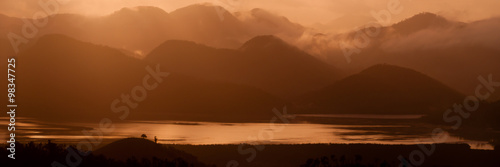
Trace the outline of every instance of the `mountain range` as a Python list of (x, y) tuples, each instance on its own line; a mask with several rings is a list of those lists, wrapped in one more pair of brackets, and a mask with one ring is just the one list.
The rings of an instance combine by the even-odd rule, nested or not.
[[(213, 47), (222, 48), (231, 48), (236, 49), (246, 41), (258, 35), (276, 34), (281, 31), (286, 29), (295, 32), (288, 33), (284, 33), (284, 35), (300, 36), (302, 29), (300, 25), (292, 23), (286, 19), (281, 19), (273, 14), (261, 9), (255, 9), (248, 13), (239, 13), (240, 19), (219, 6), (215, 6), (208, 4), (196, 4), (187, 6), (168, 13), (161, 9), (156, 7), (146, 6), (141, 6), (133, 8), (124, 8), (108, 15), (97, 17), (90, 17), (74, 14), (59, 14), (53, 15), (47, 18), (47, 25), (39, 29), (34, 39), (48, 34), (62, 34), (77, 39), (88, 42), (110, 46), (115, 48), (128, 50), (140, 56), (144, 56), (161, 43), (167, 40), (183, 40), (199, 42)], [(11, 32), (22, 36), (22, 29), (24, 24), (23, 19), (5, 16), (0, 14), (0, 22), (2, 23), (0, 33), (6, 34)], [(214, 8), (221, 9), (225, 19), (221, 20), (219, 15)], [(13, 54), (13, 49), (3, 50), (4, 53)], [(0, 40), (9, 41), (5, 36), (1, 36)], [(281, 25), (276, 25), (275, 20), (279, 20)], [(24, 19), (30, 23), (35, 20), (30, 19)]]
[[(473, 94), (478, 82), (477, 77), (487, 75), (500, 76), (500, 67), (497, 62), (500, 62), (500, 50), (496, 44), (500, 42), (500, 18), (493, 18), (466, 23), (453, 21), (432, 13), (421, 13), (392, 25), (375, 28), (371, 26), (357, 30), (341, 34), (316, 34), (302, 42), (307, 47), (300, 47), (307, 52), (322, 59), (349, 74), (354, 74), (374, 65), (385, 63), (413, 69), (422, 72), (467, 95)], [(498, 94), (488, 100), (492, 101), (500, 100)], [(351, 54), (344, 51), (355, 51)], [(347, 56), (352, 61), (347, 61)], [(344, 48), (340, 47), (343, 42)]]
[[(58, 121), (86, 120), (105, 117), (116, 118), (121, 115), (111, 112), (110, 107), (114, 99), (120, 99), (124, 95), (130, 95), (133, 87), (143, 85), (143, 78), (150, 73), (145, 69), (149, 66), (155, 69), (157, 63), (148, 64), (143, 61), (124, 55), (118, 50), (79, 41), (60, 35), (48, 35), (39, 39), (34, 46), (21, 53), (16, 61), (22, 65), (17, 67), (17, 76), (24, 76), (17, 79), (18, 89), (18, 100), (24, 104), (18, 107), (25, 111), (22, 115), (50, 120), (59, 118), (51, 117), (55, 114), (62, 116), (67, 119)], [(271, 108), (282, 105), (281, 100), (257, 88), (232, 83), (211, 81), (174, 72), (170, 72), (169, 76), (153, 90), (147, 92), (146, 99), (130, 112), (129, 119), (175, 119), (198, 120), (232, 120), (236, 121), (255, 120), (272, 116)], [(162, 72), (168, 69), (166, 64), (159, 64)]]
[(338, 70), (318, 60), (297, 48), (288, 44), (277, 37), (271, 36), (258, 36), (244, 43), (238, 50), (224, 49), (217, 49), (191, 42), (179, 41), (168, 41), (164, 43), (151, 52), (144, 60), (153, 63), (158, 63), (164, 66), (170, 71), (205, 79), (249, 85), (263, 90), (281, 98), (287, 99), (313, 90), (319, 89), (331, 83), (340, 78)]
[[(440, 112), (454, 102), (462, 100), (464, 95), (472, 94), (479, 83), (476, 77), (493, 74), (494, 78), (500, 74), (500, 51), (493, 45), (499, 38), (495, 28), (500, 22), (495, 18), (468, 23), (456, 22), (431, 13), (423, 13), (386, 27), (381, 27), (379, 34), (370, 38), (370, 43), (357, 54), (351, 56), (352, 62), (345, 65), (345, 57), (335, 42), (344, 41), (351, 42), (356, 39), (357, 31), (338, 34), (315, 34), (309, 39), (312, 29), (293, 22), (286, 18), (261, 9), (235, 13), (223, 12), (225, 19), (221, 20), (213, 8), (218, 6), (195, 4), (168, 13), (156, 7), (125, 8), (105, 16), (90, 17), (73, 14), (60, 14), (51, 16), (48, 22), (27, 45), (23, 45), (18, 57), (18, 71), (19, 99), (24, 105), (19, 107), (28, 115), (50, 120), (53, 114), (64, 114), (68, 120), (90, 119), (118, 116), (110, 110), (110, 104), (142, 83), (143, 76), (148, 75), (147, 67), (159, 67), (170, 74), (158, 88), (148, 93), (147, 99), (131, 112), (131, 119), (178, 119), (232, 121), (266, 120), (272, 116), (271, 108), (292, 104), (301, 113), (428, 114), (434, 112)], [(0, 15), (0, 33), (14, 33), (21, 34), (23, 19)], [(1, 54), (6, 57), (15, 55), (6, 36), (1, 36), (0, 41)], [(497, 90), (489, 101), (496, 101), (500, 95)], [(324, 59), (319, 54), (326, 54), (328, 58)]]
[(88, 120), (105, 117), (117, 118), (119, 114), (111, 112), (110, 106), (114, 100), (131, 93), (132, 88), (143, 84), (143, 77), (149, 74), (145, 68), (159, 66), (160, 70), (171, 73), (156, 89), (147, 92), (146, 100), (138, 103), (138, 108), (131, 108), (129, 119), (163, 119), (209, 121), (256, 121), (269, 119), (273, 116), (272, 109), (291, 103), (295, 113), (319, 113), (406, 114), (429, 114), (442, 111), (454, 102), (461, 100), (462, 95), (434, 79), (423, 74), (410, 69), (389, 65), (377, 65), (369, 68), (358, 74), (334, 81), (336, 71), (326, 64), (273, 36), (259, 36), (246, 42), (240, 49), (218, 49), (191, 42), (170, 40), (157, 47), (152, 53), (142, 60), (125, 55), (120, 50), (79, 41), (62, 35), (48, 35), (41, 38), (31, 47), (20, 54), (17, 61), (22, 63), (17, 73), (20, 77), (17, 82), (20, 88), (18, 100), (24, 103), (19, 108), (24, 111), (24, 116), (50, 120), (55, 119), (52, 115), (63, 115), (66, 121), (81, 120)]

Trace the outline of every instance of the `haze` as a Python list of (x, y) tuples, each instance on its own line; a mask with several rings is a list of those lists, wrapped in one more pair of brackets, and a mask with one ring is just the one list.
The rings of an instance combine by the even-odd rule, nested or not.
[[(168, 12), (186, 6), (196, 3), (202, 3), (206, 2), (221, 6), (232, 12), (243, 11), (247, 11), (256, 8), (261, 8), (289, 18), (292, 22), (297, 22), (303, 25), (326, 24), (333, 22), (338, 19), (344, 17), (349, 19), (345, 19), (339, 24), (358, 26), (371, 19), (370, 11), (374, 10), (376, 11), (386, 9), (388, 0), (381, 1), (377, 0), (312, 0), (308, 1), (294, 0), (277, 0), (273, 1), (261, 0), (155, 0), (71, 0), (65, 5), (61, 6), (61, 13), (73, 13), (87, 15), (107, 15), (124, 7), (147, 6), (154, 6), (159, 7)], [(424, 12), (430, 12), (435, 13), (450, 19), (466, 22), (488, 18), (500, 15), (500, 11), (497, 9), (500, 5), (500, 1), (494, 0), (444, 0), (440, 1), (428, 0), (400, 0), (401, 4), (405, 9), (399, 14), (394, 16), (392, 22), (395, 23), (419, 13)], [(41, 10), (36, 1), (26, 0), (22, 1), (16, 0), (2, 0), (0, 4), (1, 13), (15, 17), (31, 17), (34, 12)]]
[[(20, 155), (17, 161), (7, 161), (7, 156), (0, 158), (2, 166), (92, 166), (185, 166), (284, 166), (402, 166), (409, 163), (413, 166), (500, 166), (500, 46), (500, 2), (496, 0), (471, 1), (389, 0), (273, 0), (105, 0), (3, 0), (0, 4), (0, 56), (10, 79), (0, 86), (7, 90), (2, 103), (10, 111), (0, 116), (0, 124), (10, 126), (0, 131), (2, 155)], [(52, 6), (37, 4), (51, 2)]]

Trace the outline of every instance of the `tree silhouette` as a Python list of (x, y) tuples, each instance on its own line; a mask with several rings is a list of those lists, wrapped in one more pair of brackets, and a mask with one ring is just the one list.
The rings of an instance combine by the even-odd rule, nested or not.
[[(71, 154), (70, 150), (74, 151), (73, 153), (79, 154), (78, 153), (76, 146), (69, 146), (61, 144), (57, 144), (52, 142), (44, 144), (42, 143), (37, 144), (33, 142), (23, 144), (16, 142), (16, 152), (18, 148), (20, 155), (16, 154), (16, 160), (12, 161), (6, 156), (0, 156), (0, 166), (53, 166), (54, 161), (65, 162), (69, 154)], [(208, 166), (195, 160), (188, 161), (182, 158), (178, 157), (174, 159), (160, 158), (155, 156), (148, 158), (138, 158), (133, 156), (123, 160), (117, 160), (105, 157), (104, 155), (99, 155), (89, 154), (85, 156), (81, 156), (81, 164), (77, 165), (80, 167), (191, 167), (193, 166), (208, 167)], [(11, 152), (7, 150), (8, 145), (0, 145), (0, 154), (5, 155)]]
[(147, 137), (147, 135), (146, 134), (142, 134), (141, 137), (141, 138), (146, 139)]

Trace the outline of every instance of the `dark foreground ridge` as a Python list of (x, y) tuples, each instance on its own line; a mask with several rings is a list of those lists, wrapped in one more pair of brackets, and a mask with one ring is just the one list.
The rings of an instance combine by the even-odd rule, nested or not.
[[(364, 144), (312, 144), (290, 145), (264, 145), (257, 147), (249, 145), (165, 145), (157, 144), (149, 140), (136, 138), (128, 138), (116, 141), (103, 147), (80, 159), (70, 156), (77, 153), (67, 150), (74, 150), (75, 146), (69, 146), (52, 143), (32, 143), (24, 144), (18, 143), (16, 149), (18, 149), (16, 160), (11, 160), (4, 156), (0, 160), (2, 166), (16, 167), (27, 166), (50, 166), (55, 161), (60, 162), (66, 166), (95, 167), (152, 167), (177, 166), (181, 167), (216, 166), (226, 167), (229, 161), (236, 161), (241, 166), (315, 166), (343, 166), (347, 167), (352, 166), (362, 167), (367, 166), (398, 166), (402, 163), (398, 158), (401, 154), (406, 160), (413, 150), (422, 150), (422, 147), (415, 145), (386, 145)], [(471, 150), (467, 144), (437, 144), (431, 154), (424, 157), (422, 166), (500, 166), (500, 154), (498, 146), (494, 150)], [(64, 163), (69, 156), (72, 163), (79, 161), (79, 165)], [(1, 146), (2, 154), (7, 155), (5, 146)], [(427, 148), (431, 148), (430, 145), (423, 145)], [(415, 161), (420, 161), (417, 156)], [(254, 152), (257, 148), (262, 149)]]
[[(132, 167), (187, 167), (191, 166), (196, 167), (205, 167), (206, 165), (198, 161), (194, 156), (171, 147), (167, 147), (163, 145), (157, 144), (149, 140), (137, 138), (129, 138), (116, 141), (105, 146), (93, 152), (87, 154), (81, 151), (77, 151), (76, 146), (72, 145), (69, 146), (60, 144), (50, 143), (37, 143), (31, 142), (27, 144), (16, 143), (17, 152), (16, 159), (12, 160), (3, 155), (0, 159), (1, 166), (18, 167), (26, 167), (30, 166), (47, 167), (64, 167), (68, 166), (77, 167)], [(2, 154), (7, 156), (7, 152), (6, 146), (1, 146)]]

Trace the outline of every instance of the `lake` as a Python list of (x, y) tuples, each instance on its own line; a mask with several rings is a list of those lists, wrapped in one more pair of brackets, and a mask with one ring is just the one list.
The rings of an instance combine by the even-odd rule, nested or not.
[[(231, 123), (209, 122), (175, 121), (116, 121), (112, 124), (116, 127), (113, 131), (102, 134), (102, 142), (100, 146), (118, 139), (130, 137), (139, 137), (145, 133), (148, 139), (158, 138), (158, 143), (167, 144), (191, 144), (196, 145), (219, 144), (238, 144), (242, 143), (263, 144), (295, 144), (318, 143), (361, 143), (384, 144), (406, 144), (433, 143), (431, 139), (432, 126), (414, 121), (419, 116), (404, 116), (399, 119), (395, 116), (384, 118), (368, 116), (342, 116), (336, 115), (329, 116), (333, 119), (353, 119), (352, 122), (360, 122), (360, 124), (321, 124), (304, 121), (316, 115), (298, 115), (300, 121), (288, 124), (260, 123)], [(16, 122), (16, 140), (23, 142), (30, 141), (38, 141), (45, 142), (50, 139), (55, 142), (74, 144), (83, 140), (98, 139), (99, 134), (91, 131), (98, 126), (98, 122), (94, 123), (87, 123), (55, 124), (28, 118), (19, 118)], [(466, 140), (460, 137), (450, 135), (445, 143), (467, 143), (474, 149), (483, 149), (492, 150), (493, 146), (486, 141)], [(7, 117), (1, 117), (0, 122), (4, 125), (8, 124)], [(0, 132), (0, 136), (8, 136), (6, 128)], [(394, 122), (389, 120), (398, 120)]]

